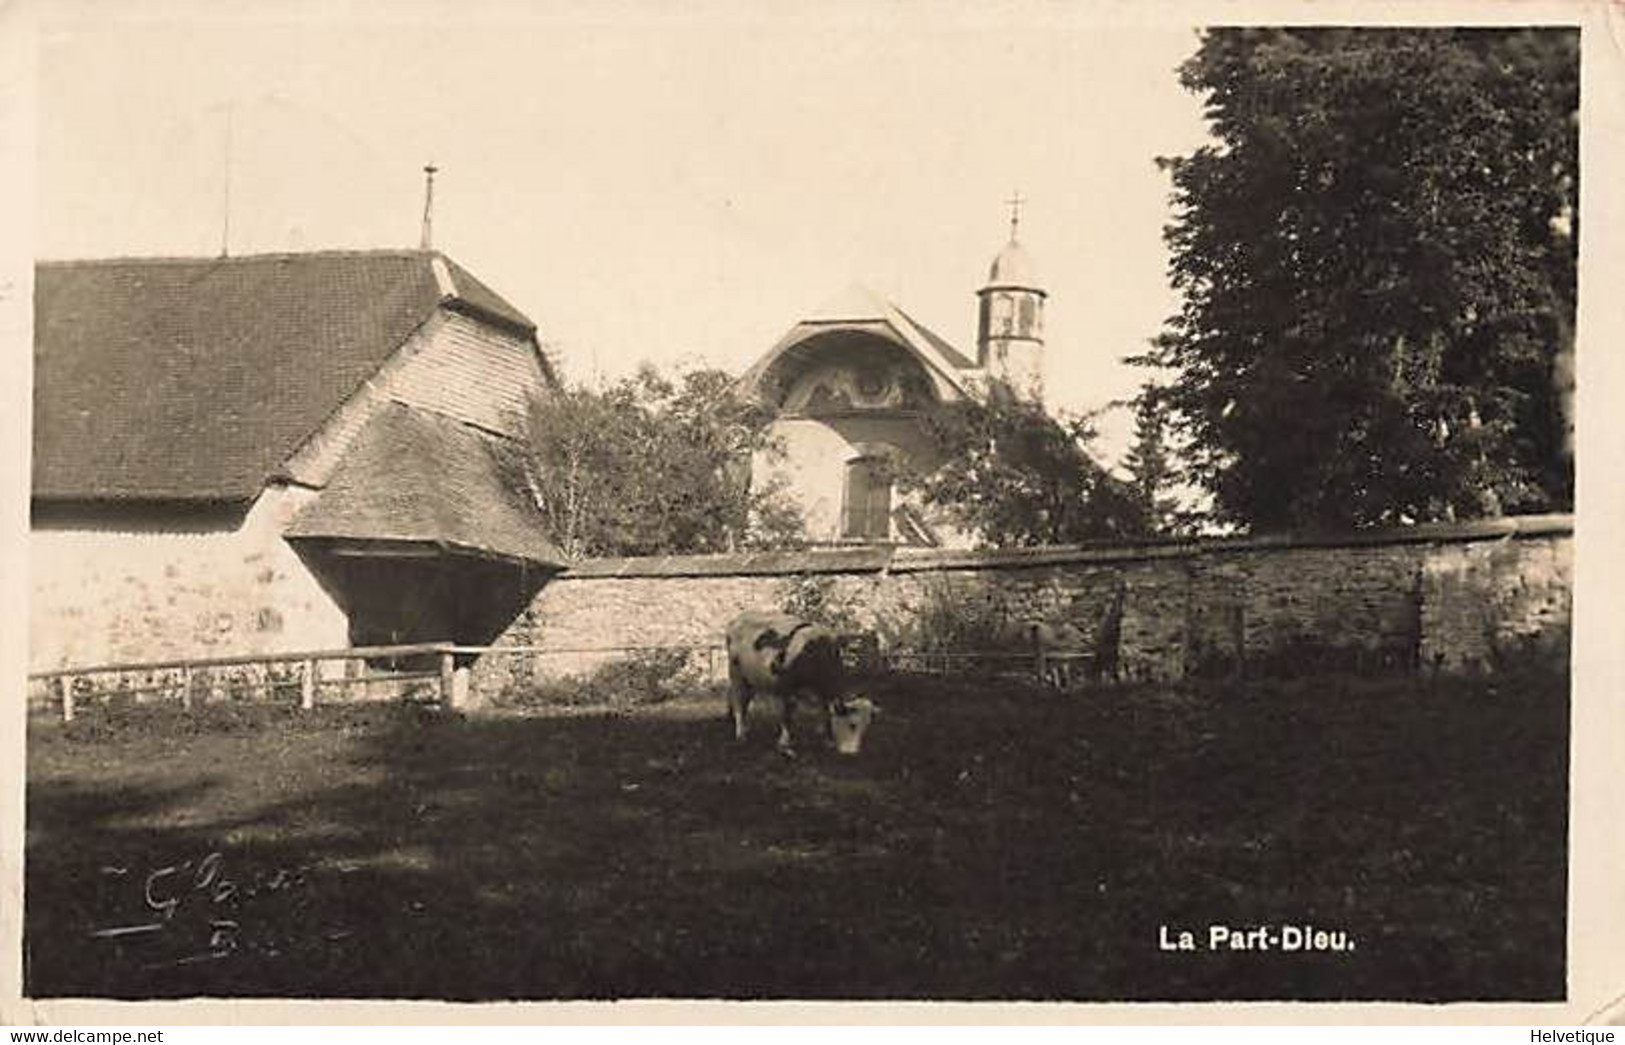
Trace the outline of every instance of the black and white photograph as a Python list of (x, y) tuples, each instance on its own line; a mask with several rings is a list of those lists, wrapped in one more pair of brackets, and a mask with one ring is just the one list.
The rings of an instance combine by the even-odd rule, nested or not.
[(1539, 1012), (1569, 1024), (1609, 1019), (1625, 986), (1616, 824), (1621, 731), (1608, 521), (1575, 514), (1616, 509), (1607, 400), (1586, 385), (1622, 333), (1596, 251), (1623, 226), (1594, 145), (1625, 142), (1625, 23), (1607, 2), (1359, 10), (1225, 4), (420, 0), (350, 4), (45, 0), (0, 19), (19, 62), (0, 87), (0, 121), (26, 183), (0, 292), (18, 415), (3, 594), (17, 811), (4, 850), (22, 900), (6, 916), (22, 1005), (249, 1000), (520, 1003), (690, 1000), (713, 1003), (971, 1002), (970, 1017), (1037, 1001), (1062, 1018), (1174, 1003), (1390, 1003), (1419, 1018)]

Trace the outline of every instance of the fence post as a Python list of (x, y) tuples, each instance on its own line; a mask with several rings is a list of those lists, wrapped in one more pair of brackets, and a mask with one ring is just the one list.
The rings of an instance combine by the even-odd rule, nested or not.
[(1233, 641), (1236, 652), (1235, 662), (1232, 677), (1232, 681), (1240, 681), (1245, 679), (1247, 674), (1246, 663), (1246, 634), (1245, 611), (1244, 606), (1238, 603), (1234, 607), (1232, 626)]
[(439, 670), (440, 674), (440, 700), (443, 706), (448, 709), (455, 709), (458, 703), (455, 691), (455, 667), (453, 654), (448, 651), (441, 653)]
[(61, 697), (64, 723), (70, 723), (74, 720), (75, 714), (73, 686), (73, 676), (61, 676), (58, 680), (58, 684), (61, 688)]
[(180, 679), (183, 710), (190, 712), (192, 708), (192, 670), (184, 665), (181, 669)]
[(304, 661), (302, 665), (300, 706), (302, 710), (310, 710), (314, 708), (316, 681), (317, 661), (312, 658)]

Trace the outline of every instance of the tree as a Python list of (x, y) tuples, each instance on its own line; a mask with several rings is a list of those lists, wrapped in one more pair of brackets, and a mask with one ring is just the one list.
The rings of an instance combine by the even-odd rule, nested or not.
[(1163, 536), (1173, 535), (1181, 529), (1179, 504), (1170, 491), (1178, 477), (1168, 447), (1168, 413), (1163, 389), (1154, 382), (1146, 382), (1132, 404), (1135, 414), (1135, 441), (1124, 458), (1123, 466), (1130, 474), (1130, 484), (1138, 507), (1151, 534)]
[(1564, 416), (1554, 374), (1572, 342), (1577, 231), (1578, 37), (1572, 29), (1304, 29), (1210, 30), (1180, 73), (1185, 87), (1206, 95), (1206, 115), (1217, 143), (1162, 163), (1172, 174), (1177, 216), (1165, 233), (1183, 306), (1139, 363), (1167, 369), (1170, 422), (1190, 446), (1189, 476), (1212, 495), (1220, 519), (1254, 528), (1376, 525), (1566, 507), (1572, 503), (1572, 466), (1564, 452)]
[(988, 403), (964, 402), (945, 406), (926, 421), (926, 428), (941, 457), (941, 463), (929, 470), (899, 468), (899, 487), (916, 494), (924, 504), (991, 546), (1026, 546), (1143, 536), (1147, 526), (1130, 487), (1110, 476), (1087, 452), (1097, 435), (1087, 418), (1053, 418), (1038, 406), (999, 397)]
[(649, 367), (600, 391), (577, 385), (553, 390), (529, 401), (523, 423), (524, 438), (505, 457), (501, 466), (508, 482), (531, 493), (555, 542), (571, 558), (719, 552), (743, 546), (784, 546), (799, 543), (800, 517), (778, 489), (752, 489), (750, 462), (753, 453), (770, 448), (767, 412), (735, 394), (733, 377), (719, 370), (692, 370), (673, 378)]

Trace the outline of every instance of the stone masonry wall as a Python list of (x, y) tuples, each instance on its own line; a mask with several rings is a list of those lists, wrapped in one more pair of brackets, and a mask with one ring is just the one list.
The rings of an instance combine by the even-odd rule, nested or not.
[(129, 517), (85, 512), (74, 518), (55, 518), (31, 532), (29, 566), (31, 578), (29, 657), (31, 670), (129, 661), (342, 648), (347, 645), (346, 617), (280, 535), (289, 517), (313, 495), (310, 491), (272, 486), (241, 519), (131, 521)]
[(1513, 657), (1552, 654), (1568, 647), (1573, 578), (1572, 535), (1539, 542), (1490, 541), (1441, 547), (1424, 561), (1421, 576), (1421, 641), (1418, 654), (1421, 664), (1447, 670), (1493, 668)]
[(1561, 653), (1567, 649), (1572, 568), (1572, 518), (1548, 515), (1310, 540), (1279, 538), (1218, 539), (1128, 547), (1056, 548), (979, 552), (882, 549), (601, 561), (583, 564), (551, 581), (496, 644), (530, 649), (525, 654), (487, 655), (476, 669), (476, 688), (483, 693), (546, 676), (581, 672), (639, 647), (718, 647), (725, 622), (745, 608), (780, 608), (815, 587), (824, 607), (892, 649), (920, 644), (945, 611), (989, 632), (1003, 623), (1037, 619), (1073, 624), (1094, 644), (1117, 601), (1118, 677), (1154, 681), (1236, 671), (1273, 674), (1328, 668), (1476, 670), (1534, 651)]

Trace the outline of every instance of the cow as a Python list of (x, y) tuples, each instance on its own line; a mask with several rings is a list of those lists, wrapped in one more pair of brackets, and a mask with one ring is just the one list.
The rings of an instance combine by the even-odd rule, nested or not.
[(828, 628), (784, 613), (748, 610), (729, 623), (725, 632), (729, 677), (729, 708), (736, 740), (743, 741), (747, 731), (747, 711), (756, 692), (772, 693), (780, 702), (781, 722), (777, 748), (786, 757), (794, 757), (792, 722), (797, 698), (806, 694), (819, 702), (823, 710), (827, 735), (842, 754), (857, 754), (869, 723), (879, 709), (869, 698), (850, 693), (848, 680), (835, 635)]

